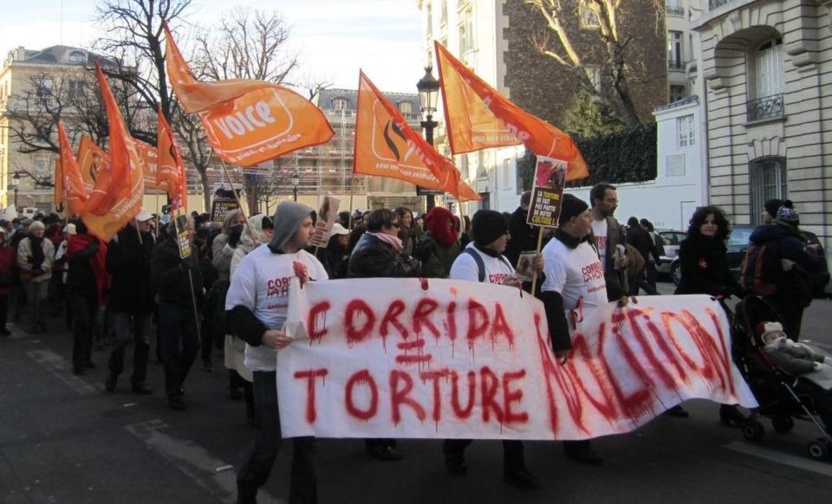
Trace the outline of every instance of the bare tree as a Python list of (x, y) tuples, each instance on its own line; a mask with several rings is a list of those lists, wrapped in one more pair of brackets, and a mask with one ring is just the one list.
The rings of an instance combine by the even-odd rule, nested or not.
[(198, 115), (185, 112), (181, 107), (176, 107), (174, 122), (179, 141), (181, 144), (184, 160), (192, 165), (200, 175), (204, 204), (204, 208), (211, 208), (211, 189), (208, 182), (207, 171), (214, 151), (209, 144), (200, 119)]
[[(640, 65), (629, 56), (628, 49), (633, 36), (622, 31), (621, 22), (623, 17), (640, 15), (635, 8), (627, 10), (628, 0), (523, 0), (541, 15), (547, 25), (547, 31), (542, 34), (533, 34), (532, 41), (539, 51), (573, 72), (581, 89), (588, 93), (593, 99), (608, 103), (614, 108), (626, 124), (632, 126), (640, 123), (631, 94), (630, 82), (643, 78), (639, 70)], [(604, 79), (606, 86), (598, 86), (589, 70), (588, 65), (596, 62), (586, 62), (584, 54), (576, 48), (576, 41), (579, 36), (576, 26), (584, 32), (590, 31), (595, 33), (604, 49)], [(664, 13), (664, 3), (659, 0), (652, 0), (657, 12)], [(629, 0), (628, 7), (634, 7), (633, 2)]]

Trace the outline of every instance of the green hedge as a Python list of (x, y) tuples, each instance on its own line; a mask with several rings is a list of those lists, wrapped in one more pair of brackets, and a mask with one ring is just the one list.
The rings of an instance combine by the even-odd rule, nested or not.
[[(589, 138), (576, 138), (575, 140), (589, 168), (590, 177), (569, 183), (567, 187), (580, 187), (591, 186), (601, 182), (616, 184), (654, 180), (657, 176), (657, 128), (655, 122), (637, 126), (612, 135)], [(518, 164), (518, 177), (524, 190), (530, 190), (537, 156), (528, 151)]]

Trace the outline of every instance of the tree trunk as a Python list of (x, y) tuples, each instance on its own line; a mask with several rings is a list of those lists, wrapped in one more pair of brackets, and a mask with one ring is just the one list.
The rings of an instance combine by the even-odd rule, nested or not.
[(202, 187), (203, 191), (204, 207), (207, 213), (211, 214), (211, 189), (209, 186), (207, 175), (205, 171), (200, 172), (200, 180)]

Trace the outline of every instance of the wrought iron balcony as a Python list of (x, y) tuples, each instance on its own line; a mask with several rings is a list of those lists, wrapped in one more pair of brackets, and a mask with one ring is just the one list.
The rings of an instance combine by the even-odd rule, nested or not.
[(666, 6), (666, 11), (667, 15), (671, 16), (684, 17), (685, 13), (685, 9), (681, 5), (668, 3)]
[(734, 1), (732, 0), (708, 0), (709, 10), (713, 10), (718, 8), (728, 3)]
[(783, 117), (784, 115), (784, 98), (782, 93), (748, 101), (746, 105), (747, 107), (747, 121), (753, 121)]

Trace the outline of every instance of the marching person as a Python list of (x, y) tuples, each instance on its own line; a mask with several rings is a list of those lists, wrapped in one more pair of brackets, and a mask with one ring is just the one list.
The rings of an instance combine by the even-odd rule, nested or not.
[(28, 229), (28, 233), (20, 241), (17, 248), (17, 264), (19, 269), (20, 279), (24, 290), (28, 325), (27, 332), (31, 333), (46, 332), (45, 317), (41, 316), (44, 312), (43, 305), (47, 298), (49, 285), (52, 274), (52, 264), (54, 260), (55, 250), (54, 246), (50, 240), (44, 238), (45, 225), (39, 221), (33, 221)]
[(105, 390), (111, 393), (115, 390), (118, 378), (124, 368), (124, 356), (126, 345), (134, 341), (131, 391), (138, 394), (149, 394), (153, 392), (145, 384), (150, 342), (151, 320), (155, 304), (150, 282), (150, 259), (155, 242), (149, 226), (152, 216), (146, 209), (142, 208), (138, 215), (132, 220), (113, 238), (107, 249), (106, 265), (111, 277), (111, 285), (109, 294), (108, 315), (115, 346), (110, 356), (108, 364), (109, 372), (105, 382)]
[[(510, 237), (508, 222), (502, 213), (492, 210), (479, 210), (473, 215), (472, 222), (473, 242), (467, 246), (464, 252), (459, 254), (450, 269), (450, 279), (495, 283), (518, 289), (522, 288), (522, 283), (515, 273), (514, 268), (503, 254)], [(523, 442), (516, 440), (503, 440), (503, 466), (505, 482), (524, 488), (533, 489), (539, 487), (539, 481), (525, 466)], [(464, 458), (464, 450), (471, 443), (470, 439), (450, 439), (443, 442), (443, 453), (447, 468), (453, 473), (461, 475), (467, 474), (467, 465)], [(535, 266), (538, 271), (543, 269), (542, 259), (538, 255)]]
[[(254, 248), (239, 264), (232, 277), (226, 300), (228, 326), (234, 329), (236, 335), (245, 341), (245, 366), (252, 371), (257, 423), (255, 437), (237, 474), (237, 504), (255, 503), (258, 489), (266, 483), (282, 442), (276, 386), (276, 352), (292, 343), (292, 339), (281, 329), (288, 314), (289, 282), (295, 274), (295, 263), (301, 263), (306, 270), (302, 281), (328, 279), (324, 266), (304, 249), (308, 246), (314, 229), (313, 210), (302, 204), (286, 201), (279, 204), (274, 217), (274, 234), (267, 245)], [(317, 448), (315, 439), (310, 437), (293, 438), (294, 447), (290, 483), (289, 504), (317, 503), (317, 488), (314, 461)], [(283, 286), (275, 288), (276, 282)]]
[[(199, 259), (194, 250), (184, 259), (180, 255), (176, 225), (170, 224), (167, 228), (167, 237), (154, 248), (151, 255), (150, 282), (158, 298), (158, 322), (159, 342), (165, 377), (165, 388), (170, 409), (184, 410), (186, 405), (183, 399), (184, 392), (183, 384), (196, 357), (200, 346), (198, 323), (195, 312), (202, 298), (202, 276), (199, 266)], [(193, 222), (189, 219), (187, 225), (188, 241), (193, 237)]]
[[(594, 219), (587, 204), (571, 194), (563, 194), (558, 222), (559, 226), (552, 240), (543, 248), (544, 272), (545, 277), (541, 287), (541, 299), (544, 304), (554, 352), (560, 364), (566, 364), (571, 346), (571, 335), (566, 312), (581, 307), (590, 308), (604, 305), (611, 301), (617, 301), (620, 306), (626, 306), (630, 299), (618, 284), (612, 286), (606, 283), (603, 267), (592, 235)], [(568, 458), (591, 465), (602, 465), (603, 459), (591, 449), (590, 440), (580, 441), (564, 441), (563, 446)]]
[[(398, 234), (402, 224), (397, 214), (388, 209), (378, 209), (371, 212), (363, 219), (366, 224), (366, 232), (362, 234), (351, 254), (348, 265), (348, 278), (409, 277), (421, 276), (422, 264), (418, 259), (403, 256), (403, 244)], [(366, 439), (366, 449), (369, 454), (382, 460), (391, 461), (399, 460), (403, 457), (397, 450), (396, 439)]]
[(616, 187), (606, 183), (599, 183), (592, 188), (590, 193), (592, 224), (592, 236), (603, 267), (606, 285), (617, 292), (628, 293), (628, 287), (626, 247), (626, 235), (624, 229), (619, 223), (614, 216), (618, 201)]

